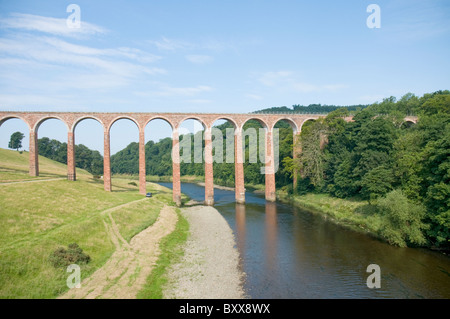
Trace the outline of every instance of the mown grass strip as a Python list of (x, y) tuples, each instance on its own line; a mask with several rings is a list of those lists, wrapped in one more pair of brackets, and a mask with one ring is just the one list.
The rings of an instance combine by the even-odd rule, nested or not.
[(167, 273), (171, 266), (179, 262), (184, 254), (183, 244), (186, 242), (189, 232), (189, 223), (181, 214), (179, 209), (177, 209), (178, 220), (174, 231), (163, 239), (160, 244), (161, 253), (156, 265), (147, 279), (143, 289), (137, 294), (137, 299), (160, 299), (164, 298), (163, 291), (164, 286), (168, 281)]

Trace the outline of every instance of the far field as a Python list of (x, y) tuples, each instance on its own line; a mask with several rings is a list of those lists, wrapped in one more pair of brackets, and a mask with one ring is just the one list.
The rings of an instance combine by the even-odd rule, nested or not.
[[(104, 192), (102, 179), (95, 179), (87, 172), (77, 168), (77, 182), (66, 181), (67, 166), (42, 157), (39, 158), (40, 177), (30, 177), (28, 173), (28, 153), (0, 149), (0, 298), (55, 298), (69, 289), (65, 283), (68, 275), (65, 268), (55, 268), (49, 261), (49, 255), (59, 247), (65, 247), (76, 242), (91, 259), (89, 263), (81, 266), (81, 274), (82, 280), (106, 263), (116, 248), (108, 236), (106, 225), (111, 226), (111, 219), (105, 211), (109, 211), (122, 237), (129, 242), (137, 234), (155, 222), (163, 205), (173, 205), (171, 191), (149, 182), (146, 189), (154, 194), (152, 198), (146, 198), (139, 194), (138, 187), (134, 181), (122, 178), (113, 180), (113, 192)], [(122, 205), (116, 209), (110, 209)]]

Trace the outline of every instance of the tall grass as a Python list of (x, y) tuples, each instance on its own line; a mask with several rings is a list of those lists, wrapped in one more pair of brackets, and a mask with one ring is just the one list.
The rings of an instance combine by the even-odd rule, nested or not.
[[(35, 183), (0, 184), (0, 298), (54, 298), (67, 290), (66, 281), (68, 274), (65, 269), (55, 269), (49, 261), (50, 254), (59, 247), (65, 247), (76, 242), (91, 259), (89, 263), (81, 266), (81, 278), (86, 278), (103, 265), (113, 253), (115, 249), (105, 229), (104, 222), (108, 222), (108, 215), (102, 212), (108, 209), (124, 204), (130, 204), (116, 209), (111, 213), (123, 237), (128, 240), (155, 221), (162, 205), (171, 203), (171, 192), (157, 185), (148, 184), (149, 190), (154, 192), (154, 197), (139, 201), (144, 198), (139, 193), (137, 187), (127, 184), (131, 181), (124, 179), (113, 179), (113, 192), (104, 192), (102, 181), (93, 179), (90, 174), (77, 171), (79, 177), (77, 181), (58, 180)], [(0, 165), (8, 172), (26, 176), (24, 166), (28, 165), (27, 159), (19, 158), (22, 154), (12, 151), (0, 150)], [(65, 165), (48, 160), (40, 161), (41, 172), (54, 172), (65, 176), (67, 169)], [(5, 171), (0, 171), (0, 181), (5, 179)]]

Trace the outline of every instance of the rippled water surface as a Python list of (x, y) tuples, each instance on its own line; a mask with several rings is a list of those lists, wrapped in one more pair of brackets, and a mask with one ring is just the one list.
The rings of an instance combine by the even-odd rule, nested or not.
[[(245, 205), (234, 203), (234, 192), (215, 189), (215, 207), (226, 219), (233, 230), (242, 260), (241, 266), (247, 275), (245, 289), (251, 298), (421, 298), (450, 298), (450, 257), (423, 249), (401, 248), (394, 247), (371, 238), (342, 228), (318, 216), (286, 204), (266, 202), (264, 198), (256, 194), (247, 192)], [(381, 288), (368, 289), (366, 282), (371, 273), (365, 272), (369, 264), (378, 264), (381, 270)], [(182, 183), (182, 192), (199, 202), (204, 200), (204, 188), (195, 184)], [(161, 183), (161, 185), (171, 188), (171, 183)]]

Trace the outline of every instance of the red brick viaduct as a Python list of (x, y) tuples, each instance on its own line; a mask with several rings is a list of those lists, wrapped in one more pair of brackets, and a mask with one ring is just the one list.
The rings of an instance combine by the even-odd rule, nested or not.
[[(147, 124), (154, 119), (163, 119), (172, 127), (173, 200), (180, 206), (181, 200), (179, 140), (179, 129), (182, 122), (189, 119), (196, 119), (203, 125), (205, 132), (205, 204), (214, 205), (214, 191), (211, 128), (217, 120), (227, 120), (234, 126), (235, 136), (235, 193), (236, 201), (241, 203), (245, 202), (242, 138), (243, 126), (248, 120), (256, 120), (260, 122), (266, 131), (265, 137), (266, 153), (265, 196), (267, 201), (275, 201), (275, 176), (273, 152), (273, 129), (276, 123), (281, 120), (287, 121), (292, 127), (295, 139), (301, 131), (302, 125), (309, 120), (315, 120), (327, 115), (321, 114), (297, 114), (293, 113), (281, 114), (258, 114), (254, 113), (242, 114), (200, 113), (96, 113), (60, 112), (26, 112), (0, 111), (0, 126), (7, 120), (13, 118), (21, 119), (28, 125), (30, 132), (29, 154), (30, 158), (29, 172), (31, 176), (39, 176), (38, 150), (37, 143), (39, 126), (47, 119), (59, 119), (67, 126), (68, 132), (67, 154), (68, 180), (76, 180), (75, 155), (75, 127), (81, 121), (87, 119), (94, 119), (102, 125), (104, 132), (104, 188), (107, 192), (112, 190), (111, 179), (110, 152), (110, 128), (118, 119), (128, 119), (134, 122), (139, 130), (139, 190), (141, 194), (146, 194), (145, 147), (145, 140), (144, 131)], [(406, 117), (404, 121), (417, 122), (417, 117)], [(352, 116), (344, 119), (350, 121)]]

